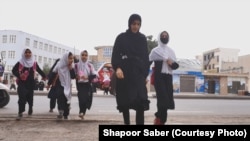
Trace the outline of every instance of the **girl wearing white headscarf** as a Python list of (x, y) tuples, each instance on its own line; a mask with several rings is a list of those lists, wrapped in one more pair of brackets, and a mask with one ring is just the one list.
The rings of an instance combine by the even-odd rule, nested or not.
[(25, 48), (22, 53), (21, 59), (16, 63), (12, 70), (13, 76), (14, 74), (16, 78), (17, 76), (18, 84), (17, 82), (18, 87), (17, 90), (19, 99), (18, 100), (18, 104), (19, 108), (18, 111), (18, 115), (17, 120), (20, 120), (22, 117), (25, 110), (25, 105), (27, 101), (29, 106), (28, 115), (32, 115), (33, 111), (32, 106), (33, 108), (33, 99), (35, 83), (35, 73), (36, 71), (41, 75), (43, 80), (47, 79), (45, 73), (41, 70), (39, 66), (34, 59), (32, 52), (30, 48)]
[(154, 86), (156, 91), (157, 103), (157, 111), (155, 114), (155, 118), (156, 116), (154, 123), (156, 125), (162, 125), (166, 123), (167, 119), (167, 110), (170, 109), (174, 109), (175, 105), (173, 96), (172, 71), (178, 68), (179, 66), (177, 62), (176, 61), (176, 57), (175, 53), (171, 48), (167, 46), (167, 44), (169, 40), (169, 34), (165, 31), (164, 31), (159, 34), (158, 39), (158, 46), (152, 49), (149, 55), (149, 60), (154, 63)]
[(53, 70), (54, 74), (52, 74), (52, 80), (54, 77), (55, 79), (58, 74), (59, 82), (57, 86), (58, 90), (57, 92), (58, 94), (58, 105), (59, 113), (58, 118), (61, 119), (64, 115), (64, 119), (68, 119), (72, 94), (71, 87), (71, 79), (74, 79), (75, 77), (75, 72), (73, 68), (73, 64), (74, 58), (72, 53), (70, 52), (66, 52), (68, 53), (63, 54), (62, 58), (59, 61)]
[(82, 119), (84, 119), (84, 115), (86, 114), (86, 110), (91, 108), (93, 95), (91, 83), (91, 80), (96, 76), (96, 72), (93, 65), (88, 61), (88, 52), (85, 50), (80, 53), (80, 57), (79, 62), (75, 64), (75, 69), (77, 78), (76, 80), (76, 84), (78, 93), (79, 109), (79, 117)]

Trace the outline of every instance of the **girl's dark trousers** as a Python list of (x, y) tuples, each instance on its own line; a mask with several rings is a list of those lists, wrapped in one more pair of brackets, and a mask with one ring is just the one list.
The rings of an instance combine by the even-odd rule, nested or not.
[(64, 93), (64, 88), (61, 86), (59, 86), (58, 93), (58, 100), (57, 98), (58, 105), (58, 109), (59, 111), (63, 111), (63, 116), (66, 117), (69, 115), (70, 108), (70, 104), (67, 104), (67, 99)]
[(27, 102), (29, 106), (29, 114), (32, 114), (33, 101), (34, 91), (32, 87), (30, 88), (26, 88), (25, 86), (21, 85), (19, 85), (17, 89), (18, 95), (18, 107), (19, 105), (18, 113), (20, 114), (24, 112), (25, 111), (25, 107), (26, 103)]
[(77, 83), (78, 87), (77, 85), (78, 92), (79, 108), (79, 113), (81, 113), (85, 114), (88, 107), (90, 101), (89, 100), (89, 95), (91, 87), (90, 83)]

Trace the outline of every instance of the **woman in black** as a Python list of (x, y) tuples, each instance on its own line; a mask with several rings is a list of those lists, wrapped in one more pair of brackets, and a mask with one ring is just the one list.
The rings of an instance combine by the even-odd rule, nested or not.
[(167, 44), (169, 40), (169, 36), (168, 32), (164, 31), (163, 31), (159, 34), (158, 41), (158, 46), (152, 49), (150, 54), (149, 57), (150, 61), (154, 62), (154, 77), (155, 75), (154, 82), (154, 86), (156, 91), (157, 103), (157, 112), (155, 113), (155, 117), (154, 124), (157, 125), (163, 125), (166, 123), (167, 119), (167, 113), (168, 109), (174, 109), (175, 105), (173, 95), (173, 84), (172, 71), (178, 68), (179, 66), (177, 62), (176, 64), (176, 57), (175, 53), (171, 48), (167, 46)]
[(136, 112), (136, 124), (144, 124), (144, 111), (149, 110), (149, 103), (147, 92), (146, 83), (146, 79), (148, 75), (149, 69), (149, 59), (148, 54), (147, 41), (145, 35), (139, 32), (141, 25), (141, 19), (140, 15), (136, 14), (132, 14), (129, 19), (128, 24), (128, 29), (124, 32), (118, 35), (115, 41), (112, 56), (111, 62), (116, 74), (117, 79), (116, 82), (116, 93), (117, 109), (123, 113), (124, 124), (130, 125), (130, 114), (129, 109), (134, 109)]
[(18, 85), (17, 89), (18, 97), (18, 104), (19, 108), (18, 111), (18, 115), (17, 120), (19, 120), (22, 118), (26, 103), (27, 102), (29, 106), (28, 115), (32, 115), (33, 111), (33, 101), (35, 82), (35, 73), (36, 71), (41, 75), (43, 80), (47, 79), (45, 74), (40, 68), (36, 61), (34, 59), (31, 49), (27, 48), (25, 48), (22, 53), (22, 57), (19, 62), (16, 63), (12, 70), (13, 75), (15, 75), (16, 76), (18, 81), (17, 85)]

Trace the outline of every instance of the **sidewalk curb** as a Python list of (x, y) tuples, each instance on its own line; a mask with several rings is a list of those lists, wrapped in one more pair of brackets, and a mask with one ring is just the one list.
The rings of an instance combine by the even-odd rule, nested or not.
[[(213, 94), (195, 93), (174, 93), (174, 98), (181, 99), (225, 99), (242, 100), (250, 100), (250, 96), (243, 95), (231, 94), (223, 95)], [(94, 93), (93, 97), (104, 97), (111, 96), (116, 97), (113, 95), (105, 95), (104, 96), (103, 91), (97, 91), (97, 93)], [(47, 96), (48, 92), (49, 91), (34, 91), (34, 95), (36, 95)], [(148, 95), (151, 98), (156, 98), (156, 96), (155, 92), (149, 92)], [(9, 93), (11, 95), (17, 95), (17, 91), (10, 90)], [(77, 94), (77, 92), (73, 92), (73, 96), (76, 96)]]

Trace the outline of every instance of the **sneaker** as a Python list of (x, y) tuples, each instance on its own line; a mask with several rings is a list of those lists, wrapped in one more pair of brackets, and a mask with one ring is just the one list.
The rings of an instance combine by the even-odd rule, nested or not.
[(64, 119), (67, 120), (68, 118), (68, 116), (64, 116)]
[(79, 116), (81, 119), (84, 119), (84, 114), (82, 113), (80, 113)]
[(21, 112), (20, 115), (19, 113), (16, 119), (17, 120), (21, 120), (21, 119), (23, 116)]
[(52, 113), (53, 111), (53, 109), (51, 109), (48, 111)]

